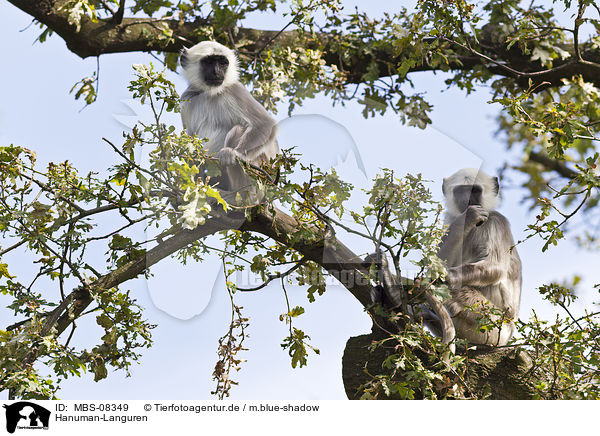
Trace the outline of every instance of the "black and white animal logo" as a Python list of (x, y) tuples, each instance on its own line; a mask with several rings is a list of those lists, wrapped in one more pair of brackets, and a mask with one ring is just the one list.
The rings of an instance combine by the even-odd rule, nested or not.
[(4, 405), (6, 418), (6, 428), (9, 433), (14, 433), (17, 428), (36, 429), (48, 429), (50, 416), (51, 412), (43, 407), (31, 402), (25, 401), (21, 401), (8, 405)]

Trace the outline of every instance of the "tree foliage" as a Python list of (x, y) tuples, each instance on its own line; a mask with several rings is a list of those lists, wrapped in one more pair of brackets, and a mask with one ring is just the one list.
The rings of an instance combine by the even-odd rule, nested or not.
[[(41, 29), (38, 41), (61, 36), (71, 51), (83, 57), (145, 50), (161, 55), (164, 68), (136, 64), (129, 89), (133, 97), (152, 106), (153, 123), (137, 125), (121, 144), (105, 143), (114, 150), (116, 162), (107, 175), (81, 174), (68, 162), (52, 163), (46, 168), (36, 167), (35, 152), (15, 144), (0, 147), (0, 231), (4, 235), (0, 256), (21, 249), (39, 267), (32, 281), (14, 276), (9, 264), (0, 262), (0, 292), (11, 296), (15, 322), (0, 332), (0, 387), (21, 398), (52, 398), (64, 378), (90, 371), (96, 381), (106, 377), (108, 367), (127, 370), (151, 344), (152, 326), (125, 287), (126, 280), (151, 272), (152, 265), (173, 254), (182, 262), (211, 254), (221, 256), (231, 303), (231, 325), (219, 342), (214, 394), (225, 398), (236, 383), (232, 372), (241, 366), (248, 319), (234, 298), (237, 292), (256, 291), (276, 280), (285, 294), (289, 281), (306, 286), (309, 302), (325, 292), (325, 275), (334, 275), (361, 303), (375, 321), (368, 363), (357, 377), (346, 378), (346, 388), (352, 398), (598, 398), (599, 390), (600, 325), (595, 311), (573, 316), (569, 309), (577, 283), (549, 283), (539, 291), (564, 313), (553, 322), (536, 318), (519, 323), (519, 336), (506, 350), (473, 354), (467, 345), (458, 343), (463, 352), (449, 356), (448, 347), (412, 319), (410, 307), (423, 303), (426, 292), (439, 299), (447, 296), (443, 265), (435, 255), (443, 231), (440, 206), (433, 202), (426, 183), (417, 174), (400, 177), (388, 169), (374, 179), (367, 203), (359, 212), (345, 206), (353, 188), (332, 170), (322, 171), (288, 149), (269, 166), (279, 171), (278, 183), (267, 169), (247, 168), (266, 197), (263, 205), (252, 207), (222, 198), (209, 180), (220, 172), (216, 161), (204, 152), (201, 138), (191, 137), (162, 122), (165, 112), (177, 111), (179, 98), (167, 74), (176, 68), (179, 48), (212, 38), (237, 49), (242, 67), (241, 79), (252, 86), (253, 94), (272, 112), (283, 101), (290, 110), (318, 94), (327, 95), (336, 104), (358, 100), (366, 118), (392, 111), (405, 123), (425, 129), (430, 123), (431, 106), (410, 80), (413, 72), (443, 72), (444, 84), (472, 93), (484, 86), (491, 88), (494, 102), (502, 107), (497, 123), (508, 147), (521, 151), (522, 161), (508, 163), (510, 170), (523, 174), (525, 197), (538, 216), (529, 226), (529, 236), (545, 239), (544, 250), (566, 237), (569, 222), (584, 214), (589, 223), (597, 220), (600, 111), (600, 9), (593, 0), (538, 2), (495, 0), (484, 2), (421, 0), (410, 10), (402, 8), (375, 18), (359, 10), (347, 11), (338, 0), (260, 0), (168, 1), (8, 0), (32, 16)], [(389, 256), (396, 276), (401, 278), (409, 263), (419, 270), (413, 280), (399, 283), (400, 307), (393, 312), (372, 303), (368, 292), (379, 276), (335, 236), (339, 228), (371, 241), (374, 251)], [(281, 339), (294, 367), (308, 364), (312, 352), (319, 352), (306, 333), (293, 324), (305, 309), (289, 306), (279, 318), (289, 326), (289, 336)], [(78, 318), (93, 315), (103, 334), (92, 348), (71, 346)], [(98, 92), (96, 72), (73, 86), (74, 97), (93, 103)], [(247, 18), (284, 16), (288, 22), (277, 31), (244, 27)], [(265, 282), (253, 289), (240, 289), (231, 277), (245, 267)], [(598, 246), (597, 226), (591, 225), (575, 234), (586, 247)], [(135, 240), (128, 231), (135, 227), (159, 227), (160, 234), (149, 240)], [(204, 238), (219, 231), (226, 242), (225, 251), (207, 245)], [(93, 264), (88, 253), (97, 245), (106, 250), (106, 262)], [(565, 8), (570, 19), (556, 18), (556, 8)], [(144, 165), (136, 159), (142, 149), (150, 156)], [(506, 367), (504, 361), (518, 355), (520, 364)], [(292, 182), (290, 174), (302, 174), (304, 182)], [(494, 367), (508, 371), (500, 380)], [(351, 217), (352, 225), (344, 224), (342, 217)]]

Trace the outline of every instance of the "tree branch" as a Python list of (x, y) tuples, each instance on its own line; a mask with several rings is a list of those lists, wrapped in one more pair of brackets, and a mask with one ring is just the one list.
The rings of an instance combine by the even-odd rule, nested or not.
[(60, 306), (55, 309), (62, 313), (56, 322), (56, 331), (59, 336), (85, 309), (93, 301), (90, 291), (101, 292), (108, 290), (136, 277), (161, 260), (201, 238), (220, 231), (237, 227), (238, 222), (224, 217), (208, 219), (205, 224), (193, 230), (182, 230), (166, 240), (149, 250), (142, 256), (99, 278), (84, 289), (80, 288), (73, 291), (66, 297), (72, 301), (67, 310), (61, 310)]
[(298, 223), (294, 218), (275, 208), (270, 212), (264, 212), (254, 216), (243, 224), (239, 230), (255, 231), (271, 238), (294, 249), (303, 255), (307, 260), (311, 260), (321, 266), (338, 280), (365, 308), (371, 306), (370, 292), (371, 286), (368, 279), (368, 268), (363, 264), (362, 259), (353, 252), (336, 238), (332, 236), (310, 240), (297, 237)]
[[(48, 314), (41, 335), (51, 334), (59, 336), (76, 320), (93, 301), (92, 293), (109, 290), (145, 272), (149, 267), (199, 239), (223, 230), (235, 229), (258, 232), (293, 248), (304, 255), (304, 259), (315, 261), (335, 277), (367, 308), (370, 304), (370, 284), (365, 277), (368, 273), (360, 258), (335, 238), (324, 239), (320, 238), (308, 240), (294, 236), (297, 232), (299, 224), (295, 219), (274, 208), (273, 212), (257, 212), (240, 226), (243, 215), (237, 213), (210, 218), (202, 225), (193, 230), (181, 230), (170, 238), (152, 248), (142, 256), (99, 278), (93, 282), (72, 291), (53, 311)], [(34, 346), (26, 358), (27, 363), (33, 363), (38, 356), (39, 348)]]
[[(79, 30), (68, 21), (68, 8), (62, 8), (68, 0), (8, 0), (14, 5), (51, 29), (66, 41), (69, 50), (83, 58), (105, 54), (141, 51), (177, 52), (184, 46), (199, 42), (200, 29), (211, 27), (211, 19), (198, 19), (192, 22), (185, 22), (174, 19), (120, 18), (120, 9), (115, 15), (116, 19), (92, 21), (84, 16)], [(552, 69), (546, 69), (537, 62), (533, 62), (516, 47), (507, 49), (505, 44), (496, 42), (493, 37), (494, 31), (483, 32), (479, 39), (486, 52), (475, 55), (467, 49), (459, 48), (448, 60), (448, 65), (431, 66), (424, 61), (410, 68), (407, 72), (433, 71), (450, 69), (468, 71), (479, 65), (500, 76), (515, 78), (522, 87), (529, 88), (530, 77), (536, 84), (547, 81), (549, 85), (560, 85), (563, 78), (568, 78), (580, 73), (585, 80), (600, 86), (600, 50), (585, 44), (577, 44), (578, 52), (583, 61), (573, 62), (571, 58), (566, 60), (556, 60)], [(268, 31), (241, 27), (236, 30), (236, 48), (255, 56), (276, 39), (278, 45), (295, 48), (299, 46), (321, 49), (326, 64), (336, 66), (347, 74), (347, 83), (362, 83), (366, 73), (378, 70), (380, 77), (386, 77), (394, 74), (412, 49), (408, 47), (405, 52), (399, 53), (392, 40), (387, 46), (383, 41), (379, 41), (375, 50), (370, 46), (364, 49), (350, 47), (343, 43), (344, 36), (325, 33), (306, 34), (295, 30)], [(573, 44), (565, 44), (563, 48), (575, 56)], [(165, 33), (173, 33), (170, 38)], [(540, 91), (545, 87), (541, 87), (535, 91)], [(221, 41), (228, 44), (232, 41)]]
[[(465, 365), (468, 365), (464, 381), (470, 391), (482, 396), (489, 395), (489, 399), (534, 399), (540, 393), (536, 386), (541, 381), (533, 371), (532, 360), (527, 352), (517, 347), (510, 347), (487, 350), (483, 353), (475, 353), (471, 352)], [(342, 360), (342, 374), (345, 390), (349, 399), (360, 399), (363, 393), (365, 384), (371, 381), (370, 373), (381, 374), (383, 364), (395, 350), (389, 350), (384, 347), (372, 348), (373, 341), (381, 340), (384, 336), (382, 332), (374, 331), (370, 334), (352, 337), (347, 341)], [(383, 394), (380, 396), (385, 399), (396, 399), (396, 394), (392, 394), (391, 398)]]
[(534, 152), (529, 153), (529, 160), (538, 163), (542, 165), (548, 169), (556, 172), (562, 176), (566, 178), (572, 179), (577, 177), (578, 173), (570, 168), (562, 161), (557, 160), (553, 159), (542, 153)]

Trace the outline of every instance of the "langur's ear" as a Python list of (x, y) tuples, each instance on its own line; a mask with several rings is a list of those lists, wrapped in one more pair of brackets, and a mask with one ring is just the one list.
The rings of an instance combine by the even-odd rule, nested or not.
[(445, 197), (447, 196), (446, 189), (447, 189), (446, 186), (446, 178), (443, 179), (442, 188), (442, 192)]
[(493, 191), (496, 196), (498, 196), (499, 192), (499, 181), (498, 177), (494, 177), (492, 178), (493, 184)]
[(184, 68), (186, 67), (189, 61), (187, 51), (187, 50), (185, 47), (181, 49), (180, 54), (180, 65)]

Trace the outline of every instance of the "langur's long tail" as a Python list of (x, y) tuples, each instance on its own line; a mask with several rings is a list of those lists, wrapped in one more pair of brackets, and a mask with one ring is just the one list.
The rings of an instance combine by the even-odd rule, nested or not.
[[(453, 342), (456, 335), (455, 328), (449, 313), (445, 306), (441, 302), (440, 300), (429, 291), (425, 291), (425, 296), (428, 303), (439, 319), (441, 326), (441, 333), (443, 344), (449, 344), (449, 349), (452, 354), (455, 354), (456, 348)], [(449, 356), (444, 359), (447, 360)]]

